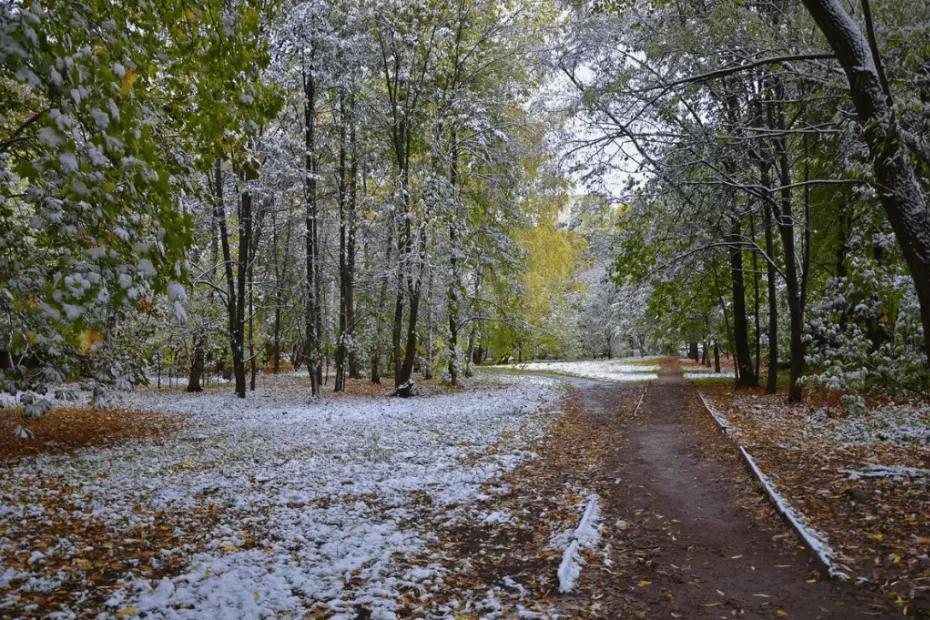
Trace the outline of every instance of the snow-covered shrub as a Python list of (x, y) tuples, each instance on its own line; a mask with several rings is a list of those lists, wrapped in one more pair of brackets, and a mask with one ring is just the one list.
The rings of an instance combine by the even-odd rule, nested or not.
[(910, 278), (895, 263), (881, 264), (874, 260), (858, 256), (851, 260), (850, 276), (828, 279), (822, 298), (810, 308), (806, 331), (808, 346), (806, 360), (812, 371), (804, 380), (809, 387), (857, 391), (877, 389), (893, 393), (920, 391), (926, 384), (925, 355), (921, 349), (922, 332), (916, 295)]

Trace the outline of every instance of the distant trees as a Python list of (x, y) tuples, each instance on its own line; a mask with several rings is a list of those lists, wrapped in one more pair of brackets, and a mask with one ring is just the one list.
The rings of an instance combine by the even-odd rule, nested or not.
[[(864, 386), (863, 376), (910, 390), (927, 384), (928, 358), (925, 245), (930, 233), (926, 196), (928, 181), (924, 140), (915, 138), (926, 125), (927, 69), (915, 60), (928, 43), (928, 32), (903, 27), (904, 22), (927, 17), (925, 2), (883, 3), (873, 16), (869, 2), (862, 2), (858, 17), (836, 1), (805, 0), (804, 7), (790, 2), (720, 3), (680, 2), (647, 7), (596, 3), (576, 13), (554, 62), (576, 94), (576, 118), (585, 123), (568, 148), (589, 168), (622, 169), (632, 184), (617, 199), (631, 206), (623, 225), (634, 232), (622, 237), (615, 273), (618, 284), (652, 281), (654, 300), (671, 285), (686, 288), (696, 280), (712, 280), (718, 293), (718, 329), (709, 324), (691, 334), (721, 334), (735, 355), (738, 383), (755, 384), (761, 346), (767, 346), (767, 389), (775, 391), (777, 369), (785, 358), (789, 371), (789, 400), (800, 400), (803, 382), (843, 387)], [(679, 299), (670, 313), (682, 325), (691, 325), (697, 300)], [(730, 290), (720, 290), (720, 254), (728, 257)], [(882, 205), (888, 220), (863, 217), (871, 204)], [(836, 60), (848, 76), (846, 85), (837, 83)], [(910, 272), (911, 285), (896, 276), (904, 268)], [(676, 330), (683, 342), (699, 339)], [(850, 97), (856, 115), (846, 113)]]
[[(842, 5), (832, 0), (756, 2), (592, 3), (566, 14), (550, 3), (312, 0), (118, 4), (91, 1), (4, 4), (0, 34), (0, 311), (5, 329), (0, 358), (7, 389), (85, 375), (126, 385), (145, 380), (146, 360), (186, 365), (190, 391), (219, 374), (232, 376), (239, 397), (255, 387), (258, 370), (306, 367), (314, 395), (330, 382), (337, 392), (364, 374), (376, 384), (389, 375), (398, 389), (420, 372), (456, 384), (479, 361), (607, 354), (686, 344), (733, 353), (738, 383), (776, 389), (779, 367), (789, 370), (789, 399), (800, 400), (803, 384), (862, 388), (878, 378), (907, 389), (926, 385), (930, 330), (927, 108), (926, 29), (902, 28), (906, 20), (930, 19), (925, 2)], [(566, 171), (598, 191), (580, 196)]]

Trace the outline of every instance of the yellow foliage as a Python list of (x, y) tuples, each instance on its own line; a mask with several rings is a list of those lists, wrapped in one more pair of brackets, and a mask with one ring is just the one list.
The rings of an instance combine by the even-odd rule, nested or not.
[(83, 329), (78, 336), (78, 345), (82, 352), (87, 353), (94, 351), (103, 343), (103, 337), (99, 332), (89, 329)]

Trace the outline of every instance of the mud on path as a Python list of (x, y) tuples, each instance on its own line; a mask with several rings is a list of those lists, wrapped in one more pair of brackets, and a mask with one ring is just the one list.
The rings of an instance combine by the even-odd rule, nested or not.
[[(516, 617), (527, 610), (576, 618), (869, 618), (898, 616), (894, 609), (879, 593), (830, 580), (765, 498), (738, 457), (737, 448), (718, 431), (673, 361), (664, 361), (657, 381), (647, 386), (571, 379), (566, 401), (567, 413), (537, 450), (540, 457), (512, 471), (489, 495), (485, 508), (514, 516), (513, 523), (450, 522), (439, 530), (437, 544), (443, 551), (449, 573), (444, 581), (449, 594), (433, 602), (440, 607), (466, 590), (490, 593), (489, 601), (473, 600), (474, 618), (495, 609), (504, 617)], [(586, 565), (573, 592), (560, 595), (556, 573), (562, 553), (547, 547), (554, 534), (575, 527), (587, 492), (597, 493), (601, 499), (602, 540), (599, 546), (585, 552)]]

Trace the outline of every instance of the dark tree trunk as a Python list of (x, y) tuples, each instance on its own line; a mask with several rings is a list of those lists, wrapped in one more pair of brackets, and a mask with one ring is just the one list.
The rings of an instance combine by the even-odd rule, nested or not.
[(394, 309), (392, 327), (392, 362), (394, 374), (394, 383), (395, 387), (401, 384), (401, 371), (402, 357), (401, 348), (402, 326), (404, 306), (403, 279), (403, 275), (401, 272), (402, 266), (398, 264), (398, 275), (396, 284)]
[[(916, 175), (912, 155), (906, 146), (894, 110), (891, 93), (883, 74), (880, 57), (873, 37), (867, 37), (839, 0), (802, 0), (837, 56), (847, 76), (851, 95), (871, 157), (878, 197), (892, 227), (912, 277), (920, 305), (925, 352), (930, 366), (930, 215), (923, 190)], [(863, 7), (869, 21), (868, 4), (865, 0)]]
[(740, 245), (741, 241), (741, 233), (739, 220), (734, 217), (731, 223), (731, 227), (728, 237), (732, 287), (733, 307), (734, 343), (738, 373), (737, 380), (737, 385), (746, 386), (754, 386), (758, 384), (757, 378), (754, 372), (748, 339), (748, 326), (745, 303), (745, 290), (742, 249)]
[(417, 348), (417, 331), (416, 329), (418, 318), (421, 291), (419, 281), (414, 286), (414, 290), (409, 292), (410, 307), (408, 313), (408, 319), (407, 334), (403, 362), (399, 376), (397, 385), (405, 384), (411, 379), (413, 371)]
[[(458, 240), (458, 223), (453, 216), (450, 221), (448, 227), (450, 246), (450, 277), (447, 294), (447, 307), (449, 330), (448, 355), (448, 367), (449, 381), (452, 386), (458, 386), (458, 351), (459, 295)], [(458, 154), (456, 134), (453, 130), (452, 134), (452, 151), (450, 165), (450, 181), (454, 190), (458, 183)]]
[(319, 221), (319, 209), (317, 197), (317, 167), (315, 147), (316, 97), (315, 78), (310, 68), (305, 67), (303, 74), (304, 108), (305, 168), (305, 229), (306, 271), (305, 276), (306, 288), (305, 335), (306, 339), (305, 354), (311, 385), (311, 395), (316, 396), (320, 395), (321, 363), (320, 357), (321, 331), (321, 283), (319, 279), (319, 236), (318, 231)]
[(714, 345), (714, 369), (716, 373), (721, 373), (720, 358), (719, 347), (717, 342), (715, 340)]
[(246, 372), (244, 352), (246, 316), (246, 300), (247, 278), (249, 270), (252, 232), (252, 194), (247, 190), (240, 193), (239, 208), (239, 248), (237, 266), (237, 274), (236, 329), (238, 336), (238, 350), (233, 359), (237, 394), (244, 398), (246, 390)]
[(202, 331), (195, 336), (194, 348), (187, 387), (185, 391), (193, 393), (202, 391), (201, 378), (203, 374), (205, 362), (205, 346), (206, 334)]
[(688, 357), (693, 360), (698, 362), (699, 356), (698, 343), (697, 341), (689, 341)]
[[(800, 381), (804, 367), (803, 319), (804, 315), (802, 286), (801, 279), (803, 275), (798, 275), (798, 259), (795, 241), (794, 215), (792, 210), (791, 181), (791, 166), (786, 141), (783, 135), (774, 139), (776, 150), (779, 181), (781, 187), (779, 204), (770, 203), (782, 243), (785, 267), (785, 277), (789, 315), (790, 345), (790, 373), (788, 397), (789, 402), (800, 402), (802, 398), (802, 388)], [(784, 131), (786, 127), (782, 102), (785, 100), (785, 91), (781, 80), (774, 79), (775, 101), (768, 106), (770, 126), (779, 131)]]
[[(248, 254), (248, 241), (240, 244), (237, 263), (238, 274), (234, 273), (223, 196), (223, 175), (221, 162), (218, 158), (214, 164), (213, 176), (214, 204), (214, 216), (217, 223), (222, 251), (227, 292), (226, 303), (230, 347), (233, 364), (233, 374), (235, 378), (235, 394), (241, 398), (245, 397), (246, 389), (245, 372), (243, 356), (243, 310), (240, 305), (245, 301), (240, 294), (241, 288), (237, 289), (237, 281), (244, 279), (243, 260)], [(240, 197), (239, 212), (239, 225), (241, 234), (247, 211), (251, 205), (243, 206)]]

